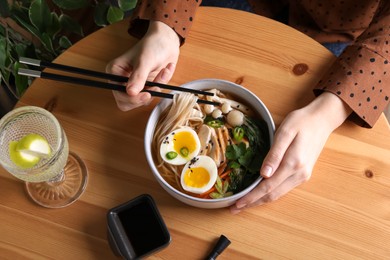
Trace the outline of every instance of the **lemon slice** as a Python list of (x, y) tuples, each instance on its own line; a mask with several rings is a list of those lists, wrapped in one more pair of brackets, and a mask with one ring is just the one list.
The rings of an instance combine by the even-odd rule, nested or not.
[(25, 169), (34, 167), (41, 159), (49, 157), (51, 153), (51, 149), (49, 143), (45, 138), (40, 135), (32, 133), (25, 136), (18, 141), (11, 141), (9, 144), (9, 148), (10, 158), (14, 164), (21, 168)]

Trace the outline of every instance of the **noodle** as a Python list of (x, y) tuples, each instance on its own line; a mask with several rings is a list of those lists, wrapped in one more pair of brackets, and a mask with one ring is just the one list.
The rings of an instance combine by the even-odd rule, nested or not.
[[(160, 147), (169, 134), (178, 129), (184, 127), (189, 127), (195, 130), (200, 137), (202, 129), (206, 128), (209, 133), (209, 141), (205, 142), (199, 154), (206, 155), (213, 159), (218, 169), (218, 176), (222, 176), (225, 181), (230, 179), (230, 175), (231, 169), (226, 158), (226, 149), (234, 143), (231, 134), (234, 127), (227, 121), (223, 119), (223, 125), (215, 127), (206, 123), (206, 115), (216, 122), (219, 119), (211, 117), (210, 113), (206, 113), (206, 105), (201, 105), (197, 104), (198, 97), (190, 93), (181, 93), (175, 95), (171, 104), (167, 107), (162, 112), (157, 122), (152, 141), (152, 153), (154, 157), (156, 165), (162, 177), (173, 187), (182, 192), (199, 197), (200, 195), (190, 193), (184, 190), (180, 184), (181, 172), (185, 165), (176, 165), (165, 162), (159, 153)], [(248, 107), (236, 101), (218, 90), (214, 89), (210, 91), (216, 94), (212, 97), (203, 97), (211, 101), (226, 102), (231, 102), (232, 107), (229, 110), (242, 110), (244, 117), (254, 114)], [(213, 107), (213, 109), (221, 109), (222, 105), (219, 107)], [(224, 112), (223, 118), (225, 118), (228, 112)]]
[[(153, 154), (158, 154), (158, 150), (160, 145), (163, 141), (166, 135), (178, 128), (184, 126), (188, 125), (188, 119), (190, 116), (198, 98), (194, 94), (188, 93), (181, 93), (180, 95), (176, 94), (173, 99), (172, 105), (167, 107), (162, 113), (157, 123), (152, 143), (153, 150)], [(175, 187), (180, 187), (181, 191), (180, 180), (180, 173), (179, 168), (181, 167), (164, 163), (163, 159), (157, 155), (156, 162), (157, 168), (159, 168), (161, 172), (162, 177), (171, 185)]]

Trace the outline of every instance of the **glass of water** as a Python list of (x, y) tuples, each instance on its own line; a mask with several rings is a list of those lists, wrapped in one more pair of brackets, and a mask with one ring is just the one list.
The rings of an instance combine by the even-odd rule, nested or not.
[(86, 188), (88, 176), (87, 169), (83, 161), (75, 154), (69, 151), (68, 141), (63, 129), (53, 114), (43, 108), (32, 106), (24, 106), (13, 110), (1, 118), (0, 123), (0, 164), (10, 173), (19, 179), (25, 181), (28, 194), (35, 202), (42, 206), (50, 208), (59, 208), (64, 207), (72, 203), (78, 199)]

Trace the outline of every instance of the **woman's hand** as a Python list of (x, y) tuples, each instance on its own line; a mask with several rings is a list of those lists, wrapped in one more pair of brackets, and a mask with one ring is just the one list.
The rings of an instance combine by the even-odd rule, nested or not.
[[(126, 87), (127, 94), (113, 90), (113, 93), (119, 109), (123, 111), (127, 111), (140, 106), (150, 103), (151, 97), (149, 93), (144, 92), (140, 92), (144, 87), (146, 80), (162, 83), (167, 83), (171, 78), (174, 73), (179, 54), (180, 40), (175, 31), (165, 24), (158, 21), (150, 21), (149, 27), (147, 32), (141, 40), (133, 47), (125, 53), (110, 62), (106, 68), (106, 72), (129, 77)], [(158, 91), (158, 88), (149, 88)]]
[(342, 124), (352, 111), (342, 100), (332, 93), (324, 92), (306, 107), (292, 112), (287, 116), (278, 129), (275, 134), (274, 142), (269, 152), (264, 160), (260, 173), (264, 178), (256, 188), (244, 197), (238, 201), (231, 208), (231, 213), (237, 213), (246, 208), (263, 204), (277, 199), (302, 183), (308, 180), (311, 176), (312, 170), (329, 136), (338, 126)]

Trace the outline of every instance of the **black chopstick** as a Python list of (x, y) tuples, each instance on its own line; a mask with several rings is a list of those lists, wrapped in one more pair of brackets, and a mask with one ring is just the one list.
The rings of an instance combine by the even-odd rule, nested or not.
[[(62, 75), (40, 71), (20, 68), (18, 71), (18, 74), (21, 75), (47, 79), (64, 82), (99, 88), (114, 90), (120, 91), (122, 92), (126, 92), (126, 87), (122, 85), (105, 82), (100, 81), (96, 81), (88, 79), (74, 77), (70, 76)], [(159, 92), (143, 89), (142, 92), (149, 92), (152, 96), (172, 99), (174, 95), (169, 93)], [(220, 105), (220, 103), (201, 99), (197, 99), (197, 103), (204, 104), (216, 105)]]
[[(127, 77), (96, 71), (89, 70), (81, 68), (66, 65), (55, 63), (48, 62), (24, 57), (20, 57), (19, 62), (25, 64), (41, 67), (54, 69), (57, 70), (70, 72), (75, 73), (82, 75), (90, 76), (105, 79), (112, 81), (119, 82), (123, 83), (128, 81)], [(165, 89), (181, 91), (197, 94), (205, 95), (210, 96), (214, 96), (214, 93), (198, 90), (175, 86), (154, 82), (146, 81), (145, 86), (156, 86)]]

